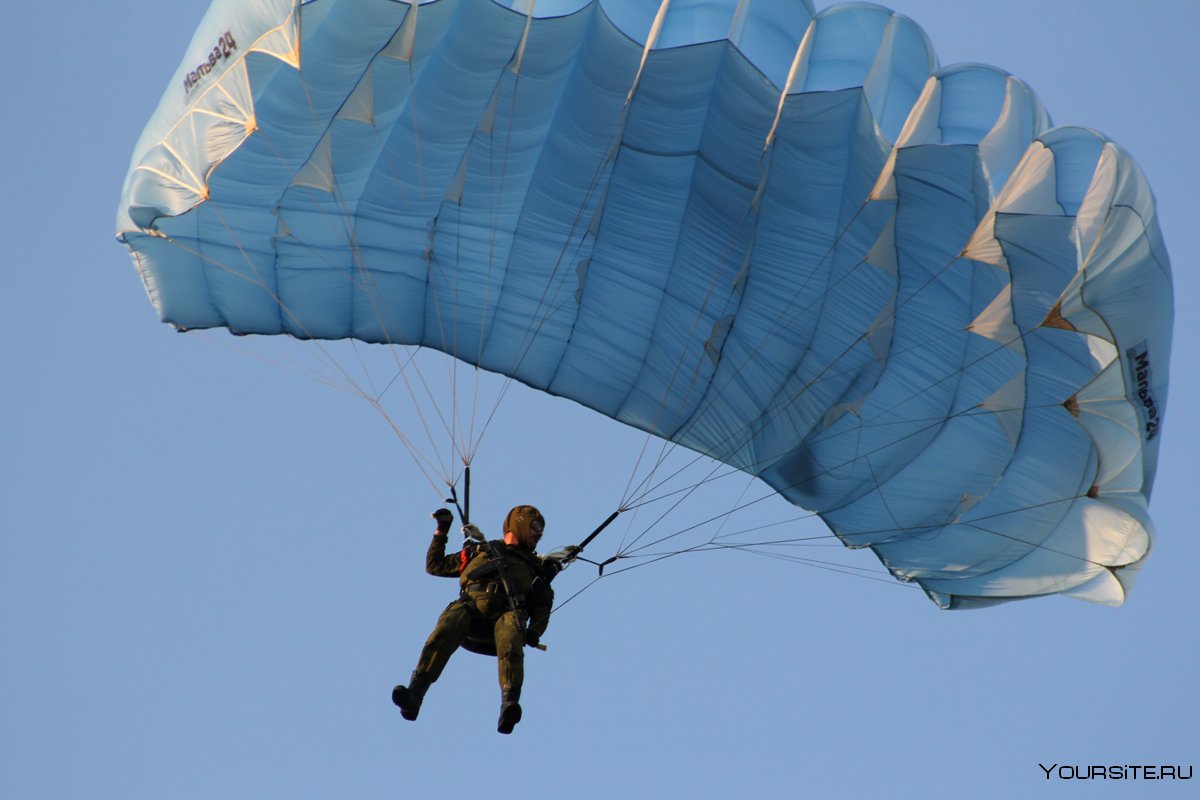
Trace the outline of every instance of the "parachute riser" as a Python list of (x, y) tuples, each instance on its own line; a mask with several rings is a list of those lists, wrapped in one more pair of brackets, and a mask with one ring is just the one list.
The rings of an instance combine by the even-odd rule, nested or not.
[(455, 485), (449, 483), (449, 497), (443, 501), (454, 505), (464, 526), (470, 524), (470, 468), (468, 464), (464, 471), (464, 492), (463, 501), (460, 505)]
[[(565, 569), (571, 562), (577, 559), (587, 546), (619, 516), (623, 509), (619, 508), (613, 512), (583, 540), (577, 548), (562, 562), (561, 567)], [(600, 573), (602, 576), (604, 566), (616, 560), (619, 557), (615, 556), (599, 565)]]

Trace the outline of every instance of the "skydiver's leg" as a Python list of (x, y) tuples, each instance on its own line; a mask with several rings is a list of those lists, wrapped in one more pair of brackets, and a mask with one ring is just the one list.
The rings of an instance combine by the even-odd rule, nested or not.
[(520, 626), (514, 613), (510, 610), (497, 619), (494, 628), (494, 637), (496, 645), (500, 687), (502, 692), (502, 704), (498, 727), (498, 731), (506, 734), (511, 732), (521, 717), (521, 709), (519, 702), (524, 675), (523, 667), (524, 637)]
[(465, 605), (456, 601), (444, 610), (425, 644), (408, 686), (398, 685), (392, 691), (392, 703), (400, 707), (404, 719), (416, 720), (425, 694), (429, 686), (438, 679), (453, 652), (460, 646), (470, 630), (471, 613)]
[(470, 631), (471, 619), (471, 612), (463, 602), (455, 601), (443, 611), (423, 648), (417, 664), (417, 671), (429, 674), (431, 683), (437, 680), (440, 676), (453, 652), (462, 644)]

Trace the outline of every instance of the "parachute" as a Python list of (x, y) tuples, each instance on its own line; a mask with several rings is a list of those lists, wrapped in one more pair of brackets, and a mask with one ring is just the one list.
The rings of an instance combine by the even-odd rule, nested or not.
[(942, 608), (964, 608), (1053, 593), (1119, 605), (1151, 545), (1149, 502), (1165, 410), (1172, 321), (1171, 275), (1150, 189), (1129, 154), (1101, 134), (1081, 128), (1056, 128), (1030, 87), (1002, 70), (972, 63), (941, 68), (928, 38), (914, 22), (882, 7), (852, 2), (816, 13), (809, 0), (428, 0), (215, 0), (135, 149), (116, 225), (161, 319), (175, 327), (424, 347), (561, 397), (758, 477), (790, 502), (816, 512), (845, 546), (871, 549), (895, 578), (917, 584)]

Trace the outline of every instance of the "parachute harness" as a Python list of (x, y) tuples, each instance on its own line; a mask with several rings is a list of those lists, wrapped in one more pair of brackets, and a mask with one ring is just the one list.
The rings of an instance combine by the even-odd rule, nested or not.
[[(459, 503), (455, 486), (450, 484), (450, 497), (445, 501), (453, 503), (458, 510), (463, 523), (464, 543), (464, 569), (474, 553), (485, 551), (490, 555), (491, 561), (467, 577), (469, 582), (461, 589), (460, 602), (471, 604), (468, 592), (472, 586), (483, 586), (485, 591), (491, 591), (492, 580), (486, 582), (478, 579), (489, 578), (494, 571), (499, 586), (503, 591), (522, 639), (527, 635), (524, 603), (525, 597), (515, 594), (508, 570), (506, 557), (498, 542), (487, 540), (480, 530), (469, 522), (470, 465), (464, 466), (464, 495), (462, 504)], [(547, 649), (545, 645), (539, 643), (532, 646), (543, 651)], [(472, 576), (477, 580), (471, 581)]]

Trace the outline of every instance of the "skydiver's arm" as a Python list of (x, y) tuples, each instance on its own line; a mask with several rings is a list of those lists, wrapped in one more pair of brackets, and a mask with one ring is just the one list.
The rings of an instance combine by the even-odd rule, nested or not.
[(448, 534), (443, 534), (435, 531), (427, 553), (426, 560), (426, 572), (432, 576), (457, 578), (461, 572), (462, 562), (461, 554), (457, 552), (447, 556), (445, 552), (448, 540)]
[(530, 617), (527, 630), (536, 639), (543, 635), (548, 626), (552, 611), (554, 594), (552, 589), (547, 582), (539, 581), (532, 595), (528, 601)]

